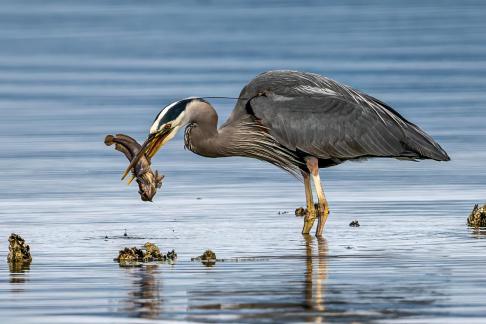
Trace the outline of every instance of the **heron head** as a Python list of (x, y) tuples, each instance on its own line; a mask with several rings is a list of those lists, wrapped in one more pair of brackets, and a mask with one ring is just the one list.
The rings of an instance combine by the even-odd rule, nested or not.
[(204, 99), (193, 97), (177, 101), (163, 108), (156, 117), (150, 129), (149, 134), (141, 149), (135, 158), (133, 159), (123, 175), (122, 180), (126, 176), (133, 167), (144, 154), (149, 159), (155, 155), (160, 149), (160, 148), (175, 136), (179, 129), (191, 123), (193, 112), (198, 110), (194, 109), (199, 104), (208, 104)]

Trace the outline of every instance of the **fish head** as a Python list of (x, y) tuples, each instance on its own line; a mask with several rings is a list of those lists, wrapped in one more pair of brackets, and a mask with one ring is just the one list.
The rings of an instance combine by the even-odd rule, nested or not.
[(150, 171), (148, 171), (141, 176), (137, 177), (137, 181), (139, 188), (139, 193), (142, 201), (149, 201), (151, 202), (156, 193), (158, 188), (160, 188), (163, 177), (158, 176), (158, 173), (155, 174)]

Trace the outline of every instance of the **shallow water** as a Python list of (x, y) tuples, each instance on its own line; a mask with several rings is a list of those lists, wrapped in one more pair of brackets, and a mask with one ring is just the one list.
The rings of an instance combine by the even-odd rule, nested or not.
[[(111, 323), (152, 321), (247, 322), (295, 321), (350, 323), (386, 322), (403, 323), (483, 322), (486, 317), (485, 234), (466, 228), (466, 218), (474, 204), (486, 201), (486, 127), (486, 2), (470, 1), (349, 2), (310, 2), (300, 5), (277, 1), (265, 4), (248, 1), (228, 4), (206, 1), (166, 5), (153, 1), (50, 1), (3, 1), (0, 12), (0, 170), (0, 314), (2, 322), (61, 323)], [(154, 204), (140, 202), (135, 185), (129, 187), (118, 181), (127, 161), (118, 153), (102, 144), (105, 134), (123, 132), (143, 140), (156, 113), (164, 105), (186, 96), (237, 96), (243, 85), (260, 71), (278, 68), (299, 69), (324, 74), (381, 98), (432, 134), (451, 155), (451, 163), (380, 160), (346, 164), (320, 172), (332, 210), (323, 239), (301, 237), (302, 218), (293, 217), (293, 210), (304, 203), (303, 185), (273, 167), (260, 162), (236, 158), (207, 160), (184, 150), (180, 135), (154, 159), (154, 166), (167, 176)], [(112, 261), (122, 247), (142, 244), (150, 239), (166, 251), (174, 248), (180, 257), (175, 264), (152, 264), (137, 268), (122, 268)], [(8, 236), (12, 232), (21, 234), (31, 244), (33, 264), (22, 272), (11, 272), (6, 262)], [(209, 247), (227, 261), (210, 268), (189, 260)], [(227, 100), (212, 100), (223, 121), (235, 103)], [(347, 226), (352, 219), (359, 219), (359, 229)]]

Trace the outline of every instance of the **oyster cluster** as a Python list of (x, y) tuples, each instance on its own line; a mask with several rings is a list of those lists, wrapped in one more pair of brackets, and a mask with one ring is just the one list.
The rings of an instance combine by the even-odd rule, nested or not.
[(9, 243), (9, 252), (7, 257), (7, 261), (11, 264), (28, 265), (31, 263), (32, 259), (30, 252), (30, 248), (22, 237), (16, 234), (12, 233), (8, 239)]
[(480, 208), (478, 204), (476, 204), (473, 209), (471, 213), (467, 219), (467, 222), (468, 226), (475, 227), (486, 227), (486, 204), (481, 207)]
[(216, 255), (213, 251), (209, 250), (206, 250), (203, 254), (197, 257), (193, 258), (191, 258), (191, 261), (199, 261), (208, 266), (211, 266), (215, 264), (217, 260)]
[(113, 260), (118, 262), (122, 265), (127, 265), (157, 261), (174, 261), (177, 257), (175, 250), (170, 251), (166, 254), (162, 254), (157, 246), (157, 245), (147, 241), (141, 249), (134, 247), (129, 248), (127, 247), (119, 251), (119, 256)]

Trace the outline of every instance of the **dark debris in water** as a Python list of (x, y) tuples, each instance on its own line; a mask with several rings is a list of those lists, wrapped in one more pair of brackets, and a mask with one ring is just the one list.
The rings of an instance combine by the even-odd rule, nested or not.
[(119, 256), (113, 260), (117, 262), (122, 266), (134, 266), (144, 263), (158, 261), (168, 261), (173, 262), (177, 257), (175, 250), (170, 251), (166, 254), (162, 254), (158, 246), (150, 242), (146, 242), (141, 250), (136, 247), (127, 248), (127, 247), (119, 251)]
[(467, 222), (468, 226), (473, 227), (486, 227), (486, 204), (481, 207), (480, 208), (478, 204), (476, 204), (473, 209), (471, 213), (467, 219)]
[(29, 245), (27, 245), (24, 239), (20, 236), (14, 233), (12, 233), (8, 239), (9, 243), (9, 252), (7, 258), (8, 263), (13, 265), (15, 264), (14, 268), (22, 268), (23, 265), (28, 265), (31, 263), (32, 259)]
[(360, 227), (360, 225), (358, 221), (359, 220), (354, 220), (350, 222), (349, 226), (352, 227)]

